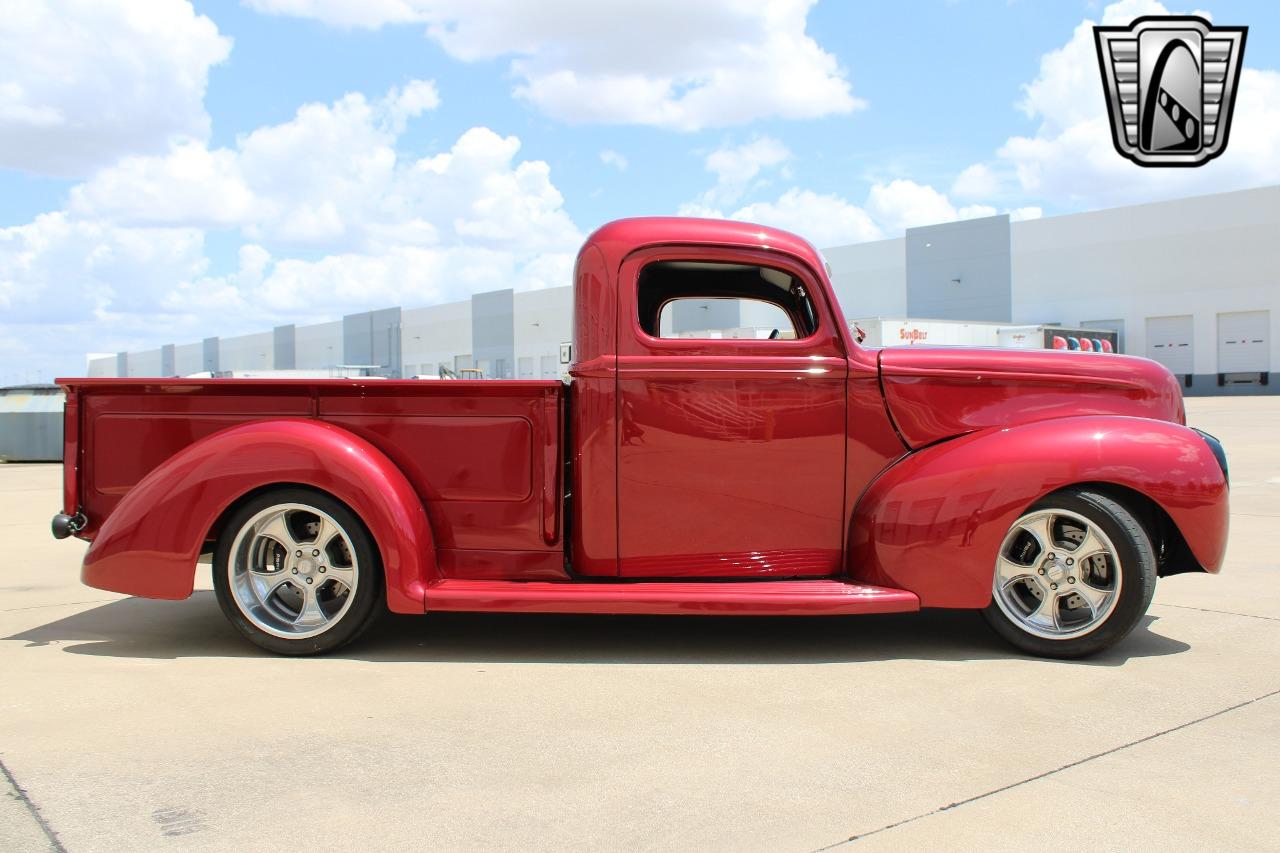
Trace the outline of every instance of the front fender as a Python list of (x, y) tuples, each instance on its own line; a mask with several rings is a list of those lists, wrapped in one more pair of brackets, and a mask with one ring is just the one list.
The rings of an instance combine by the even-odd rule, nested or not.
[(1092, 416), (1046, 420), (1007, 428), (983, 430), (912, 453), (887, 470), (867, 489), (855, 508), (849, 550), (849, 574), (867, 582), (916, 592), (923, 607), (979, 608), (989, 603), (996, 554), (1012, 522), (1040, 498), (1063, 487), (1083, 483), (1110, 483), (1140, 492), (1161, 506), (1181, 532), (1197, 561), (1209, 572), (1219, 571), (1225, 552), (1228, 523), (1227, 483), (1223, 471), (1206, 442), (1194, 431), (1178, 424), (1134, 417)]
[(401, 471), (379, 449), (344, 429), (318, 421), (278, 418), (235, 426), (201, 439), (168, 459), (131, 489), (106, 519), (85, 556), (81, 579), (92, 587), (147, 597), (179, 600), (192, 595), (195, 563), (207, 534), (224, 511), (239, 498), (256, 489), (275, 484), (301, 484), (327, 492), (345, 503), (364, 521), (380, 550), (386, 578), (388, 606), (395, 612), (424, 612), (424, 589), (436, 576), (435, 549), (423, 503)]

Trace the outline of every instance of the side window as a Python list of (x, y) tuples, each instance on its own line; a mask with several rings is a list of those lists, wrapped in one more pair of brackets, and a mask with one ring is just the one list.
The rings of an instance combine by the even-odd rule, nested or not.
[(677, 297), (663, 304), (659, 318), (657, 337), (696, 339), (796, 339), (797, 333), (791, 317), (777, 304), (752, 299)]
[(811, 298), (799, 279), (784, 271), (758, 265), (695, 261), (663, 261), (650, 264), (640, 272), (637, 291), (638, 323), (645, 333), (656, 338), (789, 340), (810, 337), (817, 329), (817, 318)]

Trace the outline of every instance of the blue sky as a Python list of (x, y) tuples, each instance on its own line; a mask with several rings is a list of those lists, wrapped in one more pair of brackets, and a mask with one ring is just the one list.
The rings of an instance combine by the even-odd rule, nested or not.
[(29, 11), (0, 23), (0, 134), (0, 385), (81, 372), (84, 351), (130, 350), (321, 319), (388, 304), (426, 304), (500, 286), (539, 287), (565, 283), (575, 246), (594, 226), (624, 215), (685, 213), (754, 219), (793, 229), (822, 246), (895, 236), (905, 227), (1002, 211), (1023, 218), (1280, 182), (1280, 3), (1212, 2), (1206, 10), (1216, 22), (1250, 26), (1235, 128), (1228, 154), (1201, 170), (1143, 170), (1118, 158), (1101, 127), (1101, 92), (1086, 22), (1119, 22), (1164, 8), (1145, 0), (1116, 3), (968, 1), (899, 3), (711, 2), (590, 3), (560, 0), (503, 7), (494, 0), (220, 0), (190, 4), (184, 0), (32, 0)]

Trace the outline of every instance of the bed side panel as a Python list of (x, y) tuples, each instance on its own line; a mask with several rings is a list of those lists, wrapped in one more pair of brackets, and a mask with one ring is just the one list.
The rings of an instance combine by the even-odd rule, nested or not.
[(559, 408), (564, 388), (560, 383), (482, 381), (419, 383), (388, 383), (356, 389), (326, 389), (318, 401), (319, 418), (354, 432), (380, 449), (400, 468), (424, 500), (446, 576), (481, 578), (514, 577), (563, 577), (560, 507), (558, 455), (545, 452), (560, 442)]

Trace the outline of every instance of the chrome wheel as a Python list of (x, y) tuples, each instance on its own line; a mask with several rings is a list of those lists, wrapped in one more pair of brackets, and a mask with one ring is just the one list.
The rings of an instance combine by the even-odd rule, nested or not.
[(241, 526), (232, 544), (226, 567), (227, 579), (237, 608), (254, 626), (278, 638), (303, 639), (325, 633), (347, 614), (356, 593), (360, 569), (351, 537), (333, 517), (320, 509), (300, 503), (284, 503), (262, 509)]
[(996, 563), (993, 585), (993, 600), (1014, 625), (1035, 637), (1065, 641), (1088, 633), (1104, 622), (1116, 607), (1122, 584), (1121, 568), (1114, 545), (1099, 526), (1082, 515), (1063, 509), (1041, 509), (1026, 514), (1015, 522), (1003, 542)]

